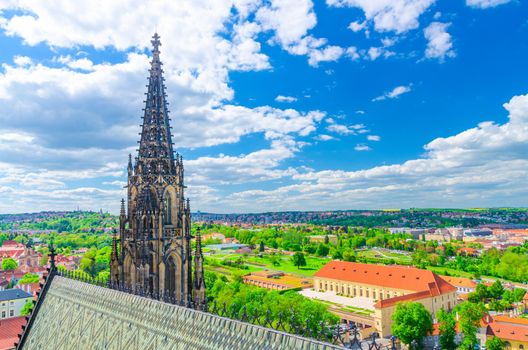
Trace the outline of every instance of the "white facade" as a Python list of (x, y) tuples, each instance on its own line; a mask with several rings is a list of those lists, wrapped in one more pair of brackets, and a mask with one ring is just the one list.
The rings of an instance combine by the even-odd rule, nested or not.
[[(0, 319), (2, 319), (20, 316), (22, 308), (27, 301), (32, 301), (32, 296), (23, 291), (22, 290), (19, 297), (15, 296), (11, 299), (6, 300), (0, 299)], [(3, 292), (9, 291), (8, 289)]]

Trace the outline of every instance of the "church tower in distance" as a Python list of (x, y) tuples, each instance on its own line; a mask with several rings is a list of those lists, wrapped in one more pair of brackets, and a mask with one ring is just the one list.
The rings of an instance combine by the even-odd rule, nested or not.
[[(189, 200), (184, 198), (184, 171), (182, 157), (173, 152), (162, 66), (159, 48), (161, 44), (157, 32), (151, 40), (153, 47), (151, 65), (138, 154), (134, 165), (130, 154), (128, 164), (128, 186), (127, 211), (123, 199), (121, 205), (119, 234), (120, 242), (119, 249), (115, 236), (112, 246), (110, 269), (110, 277), (111, 283), (130, 288), (134, 291), (146, 291), (156, 297), (172, 299), (184, 305), (205, 305), (205, 288), (203, 272), (203, 259), (199, 231), (196, 240), (196, 249), (193, 254), (191, 247), (191, 225)], [(192, 269), (193, 260), (195, 265), (194, 274)]]

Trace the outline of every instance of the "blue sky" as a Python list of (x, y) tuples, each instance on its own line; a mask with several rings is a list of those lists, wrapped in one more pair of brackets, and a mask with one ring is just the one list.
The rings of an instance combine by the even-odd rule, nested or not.
[(79, 3), (65, 0), (52, 3), (3, 1), (0, 11), (0, 213), (78, 208), (117, 211), (124, 189), (127, 154), (135, 152), (148, 66), (150, 38), (154, 31), (159, 31), (176, 148), (184, 157), (189, 196), (194, 210), (217, 212), (240, 212), (374, 208), (526, 206), (528, 157), (528, 3), (514, 0), (278, 0), (188, 1), (144, 3), (125, 1)]

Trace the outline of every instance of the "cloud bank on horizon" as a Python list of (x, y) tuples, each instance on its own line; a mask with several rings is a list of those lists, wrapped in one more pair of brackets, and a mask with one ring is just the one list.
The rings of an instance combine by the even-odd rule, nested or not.
[[(526, 19), (520, 15), (528, 5), (506, 0), (468, 0), (454, 7), (444, 0), (331, 0), (315, 5), (312, 0), (254, 0), (159, 2), (147, 4), (141, 1), (75, 2), (64, 0), (55, 2), (9, 1), (0, 3), (0, 77), (0, 213), (81, 208), (117, 211), (125, 186), (127, 153), (135, 153), (149, 61), (150, 38), (155, 30), (161, 35), (163, 60), (176, 149), (184, 155), (188, 193), (194, 211), (229, 212), (414, 207), (526, 206), (528, 190), (528, 74), (524, 60), (528, 51)], [(496, 30), (483, 40), (482, 29), (491, 27)]]

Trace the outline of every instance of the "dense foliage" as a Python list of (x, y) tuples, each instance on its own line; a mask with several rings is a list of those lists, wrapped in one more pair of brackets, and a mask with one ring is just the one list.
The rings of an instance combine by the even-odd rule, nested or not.
[(28, 300), (23, 306), (20, 313), (21, 316), (25, 316), (30, 314), (33, 308), (33, 302), (32, 300)]
[(9, 271), (16, 270), (18, 266), (17, 262), (12, 258), (6, 258), (2, 260), (2, 269), (5, 271)]
[(398, 337), (404, 344), (409, 345), (414, 341), (418, 344), (416, 345), (421, 348), (423, 346), (422, 341), (424, 337), (432, 331), (432, 320), (431, 315), (427, 309), (420, 303), (416, 302), (407, 302), (405, 303), (399, 303), (396, 308), (392, 316), (393, 322), (392, 330), (394, 335)]
[(456, 334), (456, 318), (454, 313), (441, 309), (438, 313), (438, 321), (440, 324), (439, 328), (440, 336), (439, 340), (441, 349), (448, 350), (454, 350), (458, 347), (455, 340)]
[[(274, 323), (278, 322), (279, 316), (290, 330), (300, 326), (307, 327), (315, 331), (317, 330), (321, 322), (328, 322), (333, 324), (337, 322), (338, 318), (327, 311), (325, 305), (308, 299), (293, 291), (289, 291), (281, 294), (277, 291), (272, 291), (243, 284), (239, 277), (233, 281), (229, 281), (225, 276), (207, 271), (205, 275), (208, 299), (209, 299), (211, 308), (215, 300), (220, 309), (225, 302), (229, 312), (241, 313), (244, 306), (246, 307), (248, 313), (254, 314), (255, 310), (264, 319), (269, 309), (269, 315)], [(294, 320), (291, 316), (293, 312), (297, 316)]]

